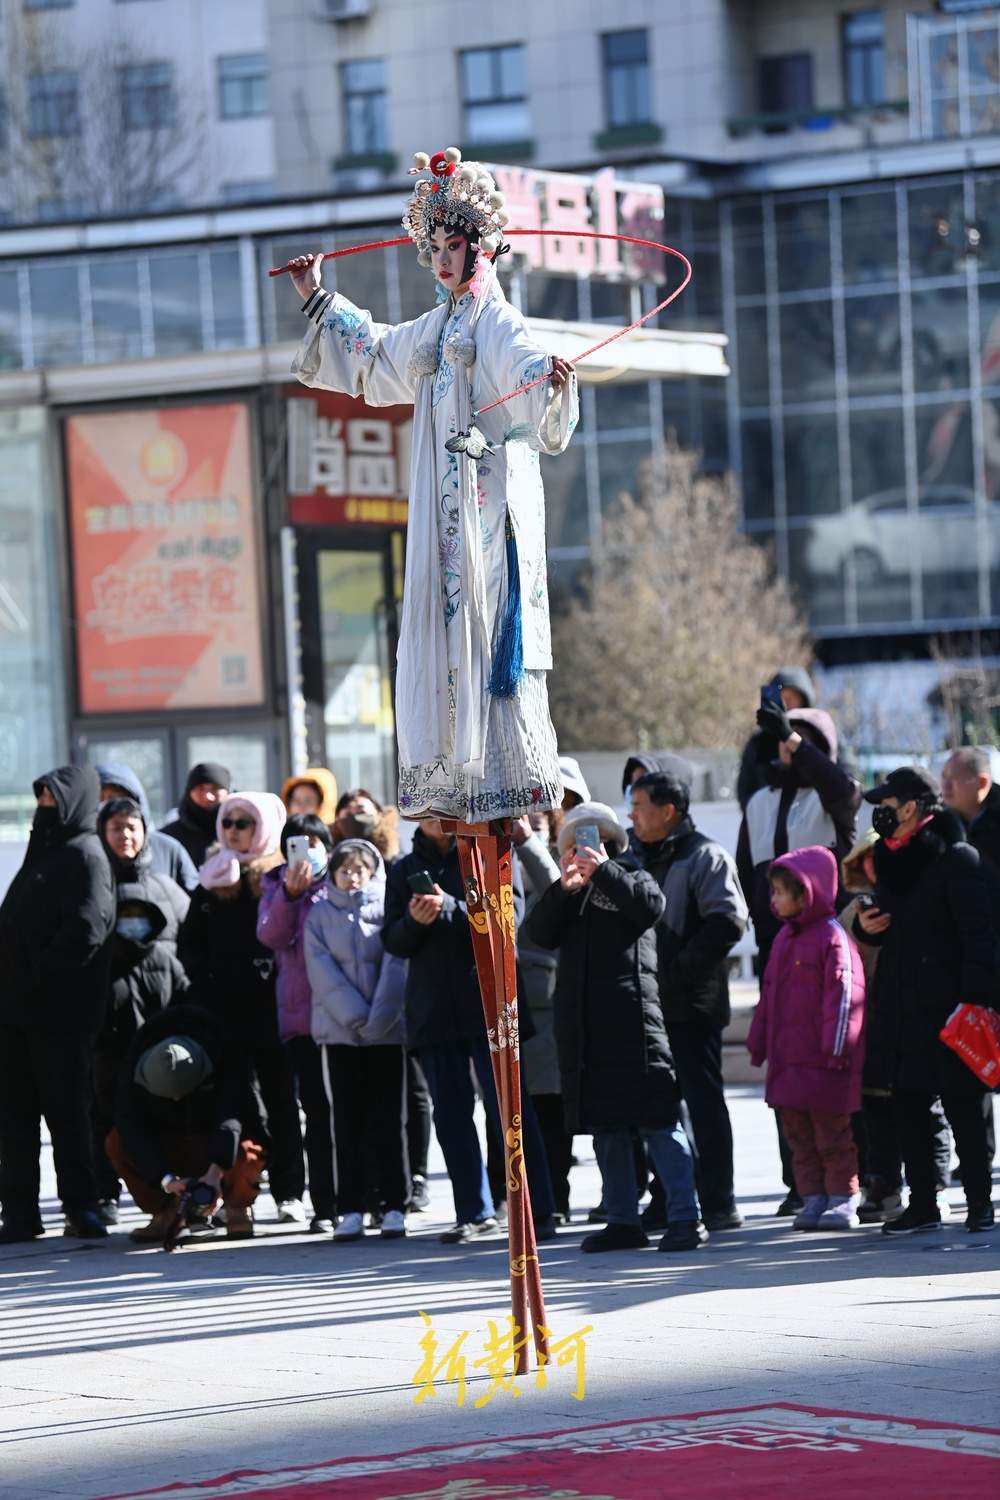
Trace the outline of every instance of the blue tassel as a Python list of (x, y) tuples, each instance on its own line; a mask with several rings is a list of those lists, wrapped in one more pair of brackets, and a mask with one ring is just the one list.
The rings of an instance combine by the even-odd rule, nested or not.
[(506, 521), (506, 553), (507, 595), (494, 645), (489, 690), (493, 697), (508, 698), (515, 697), (524, 674), (520, 573), (517, 544), (509, 512)]

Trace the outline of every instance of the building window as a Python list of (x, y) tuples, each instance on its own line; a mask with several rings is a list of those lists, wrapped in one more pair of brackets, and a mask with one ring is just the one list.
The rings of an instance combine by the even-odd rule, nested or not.
[(265, 53), (223, 56), (218, 59), (219, 113), (221, 118), (230, 119), (264, 115), (269, 112), (269, 59)]
[(883, 74), (884, 48), (883, 18), (880, 10), (873, 9), (853, 12), (842, 17), (844, 88), (845, 101), (848, 105), (861, 107), (879, 104), (884, 100), (884, 78)]
[(602, 34), (602, 43), (606, 119), (609, 129), (649, 123), (651, 118), (648, 48), (648, 33), (644, 28)]
[(342, 63), (340, 68), (344, 115), (344, 140), (347, 153), (360, 156), (388, 152), (388, 117), (384, 62), (379, 58)]
[(32, 137), (73, 135), (79, 130), (78, 84), (76, 72), (67, 68), (29, 75), (29, 132)]
[(173, 66), (166, 61), (122, 66), (118, 68), (125, 128), (129, 130), (154, 130), (173, 125), (176, 119), (176, 99), (173, 84)]
[(24, 0), (24, 9), (28, 11), (55, 8), (70, 8), (75, 2), (75, 0)]
[(524, 49), (519, 44), (470, 50), (460, 53), (460, 65), (465, 139), (471, 144), (478, 142), (500, 143), (525, 139), (530, 131), (524, 64)]
[(272, 179), (227, 182), (221, 184), (221, 197), (223, 202), (233, 204), (268, 201), (275, 197), (275, 185)]
[(761, 112), (767, 114), (806, 113), (814, 109), (813, 83), (813, 59), (810, 53), (794, 53), (759, 59), (758, 66), (759, 96)]

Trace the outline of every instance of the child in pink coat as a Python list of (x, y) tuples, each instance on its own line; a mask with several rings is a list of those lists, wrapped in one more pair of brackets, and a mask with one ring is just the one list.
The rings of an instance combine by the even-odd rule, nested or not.
[(754, 1066), (768, 1062), (765, 1101), (778, 1111), (792, 1153), (795, 1184), (805, 1203), (793, 1223), (796, 1230), (852, 1229), (858, 1226), (859, 1183), (857, 1154), (850, 1115), (861, 1107), (865, 973), (854, 941), (836, 919), (837, 867), (832, 851), (819, 846), (800, 849), (774, 860), (769, 873), (772, 909), (784, 924), (773, 945), (747, 1044)]

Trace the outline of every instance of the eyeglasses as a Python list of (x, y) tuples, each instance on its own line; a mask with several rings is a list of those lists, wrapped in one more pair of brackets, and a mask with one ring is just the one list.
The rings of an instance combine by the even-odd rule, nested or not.
[(234, 829), (240, 831), (253, 827), (253, 820), (243, 818), (237, 819), (223, 818), (221, 825), (224, 830)]

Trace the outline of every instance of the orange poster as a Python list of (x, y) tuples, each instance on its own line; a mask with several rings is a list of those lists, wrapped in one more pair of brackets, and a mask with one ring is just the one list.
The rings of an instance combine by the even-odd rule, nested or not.
[(82, 415), (67, 420), (67, 458), (80, 710), (87, 713), (259, 705), (264, 694), (248, 407), (234, 403)]

